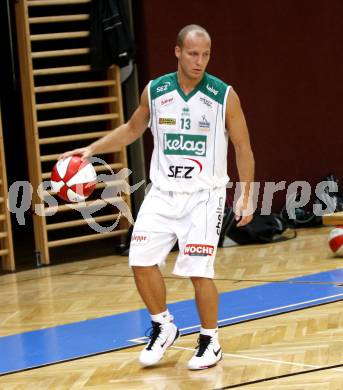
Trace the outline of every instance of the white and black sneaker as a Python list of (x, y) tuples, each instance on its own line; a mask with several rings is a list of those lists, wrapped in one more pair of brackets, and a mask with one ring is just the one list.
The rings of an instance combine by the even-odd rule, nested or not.
[(150, 336), (150, 341), (147, 345), (141, 352), (139, 358), (139, 362), (144, 366), (149, 366), (157, 364), (163, 356), (167, 348), (173, 344), (179, 336), (179, 330), (173, 322), (164, 323), (162, 324), (152, 321), (152, 330)]
[(209, 368), (215, 366), (222, 358), (222, 351), (219, 343), (217, 338), (206, 335), (200, 334), (194, 356), (190, 360), (188, 363), (188, 369), (193, 370), (200, 370)]

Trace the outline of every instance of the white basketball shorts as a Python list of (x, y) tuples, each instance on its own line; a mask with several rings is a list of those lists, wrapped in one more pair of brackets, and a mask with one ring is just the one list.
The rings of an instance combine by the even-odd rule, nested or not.
[(180, 193), (165, 191), (152, 187), (141, 206), (132, 234), (129, 256), (129, 266), (143, 266), (162, 265), (178, 239), (179, 253), (172, 273), (182, 276), (214, 278), (214, 262), (222, 223), (226, 192), (226, 187), (218, 188), (191, 193)]

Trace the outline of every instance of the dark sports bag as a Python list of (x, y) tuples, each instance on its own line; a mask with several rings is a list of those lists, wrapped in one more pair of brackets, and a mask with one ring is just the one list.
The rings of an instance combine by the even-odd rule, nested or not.
[(223, 221), (223, 226), (219, 241), (219, 246), (222, 247), (226, 236), (236, 243), (240, 245), (270, 243), (282, 241), (296, 237), (296, 231), (292, 232), (291, 236), (282, 236), (282, 233), (289, 227), (277, 214), (265, 215), (255, 214), (251, 222), (245, 226), (237, 227), (238, 221), (235, 220), (235, 216), (231, 207), (225, 210)]

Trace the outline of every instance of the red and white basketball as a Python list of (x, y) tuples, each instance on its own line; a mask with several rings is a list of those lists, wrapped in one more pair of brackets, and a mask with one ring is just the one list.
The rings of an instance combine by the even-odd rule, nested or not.
[(84, 200), (91, 195), (96, 185), (96, 180), (97, 178), (95, 170), (92, 164), (88, 161), (82, 161), (80, 156), (74, 155), (57, 161), (52, 170), (51, 175), (51, 186), (53, 191), (62, 199), (68, 202), (79, 202)]
[(329, 246), (333, 253), (334, 253), (338, 256), (343, 257), (343, 226), (339, 226), (334, 229), (330, 231), (328, 239)]

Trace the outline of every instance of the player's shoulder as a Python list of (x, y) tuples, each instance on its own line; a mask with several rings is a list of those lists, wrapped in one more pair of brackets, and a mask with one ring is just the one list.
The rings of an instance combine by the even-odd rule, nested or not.
[(150, 93), (151, 99), (154, 99), (172, 91), (177, 88), (175, 73), (176, 72), (172, 73), (165, 74), (155, 79), (151, 80), (149, 84), (150, 88)]
[(224, 101), (227, 91), (230, 86), (230, 85), (225, 82), (217, 77), (212, 75), (206, 72), (204, 78), (205, 76), (204, 82), (202, 87), (202, 91), (209, 97), (214, 100), (222, 104)]

